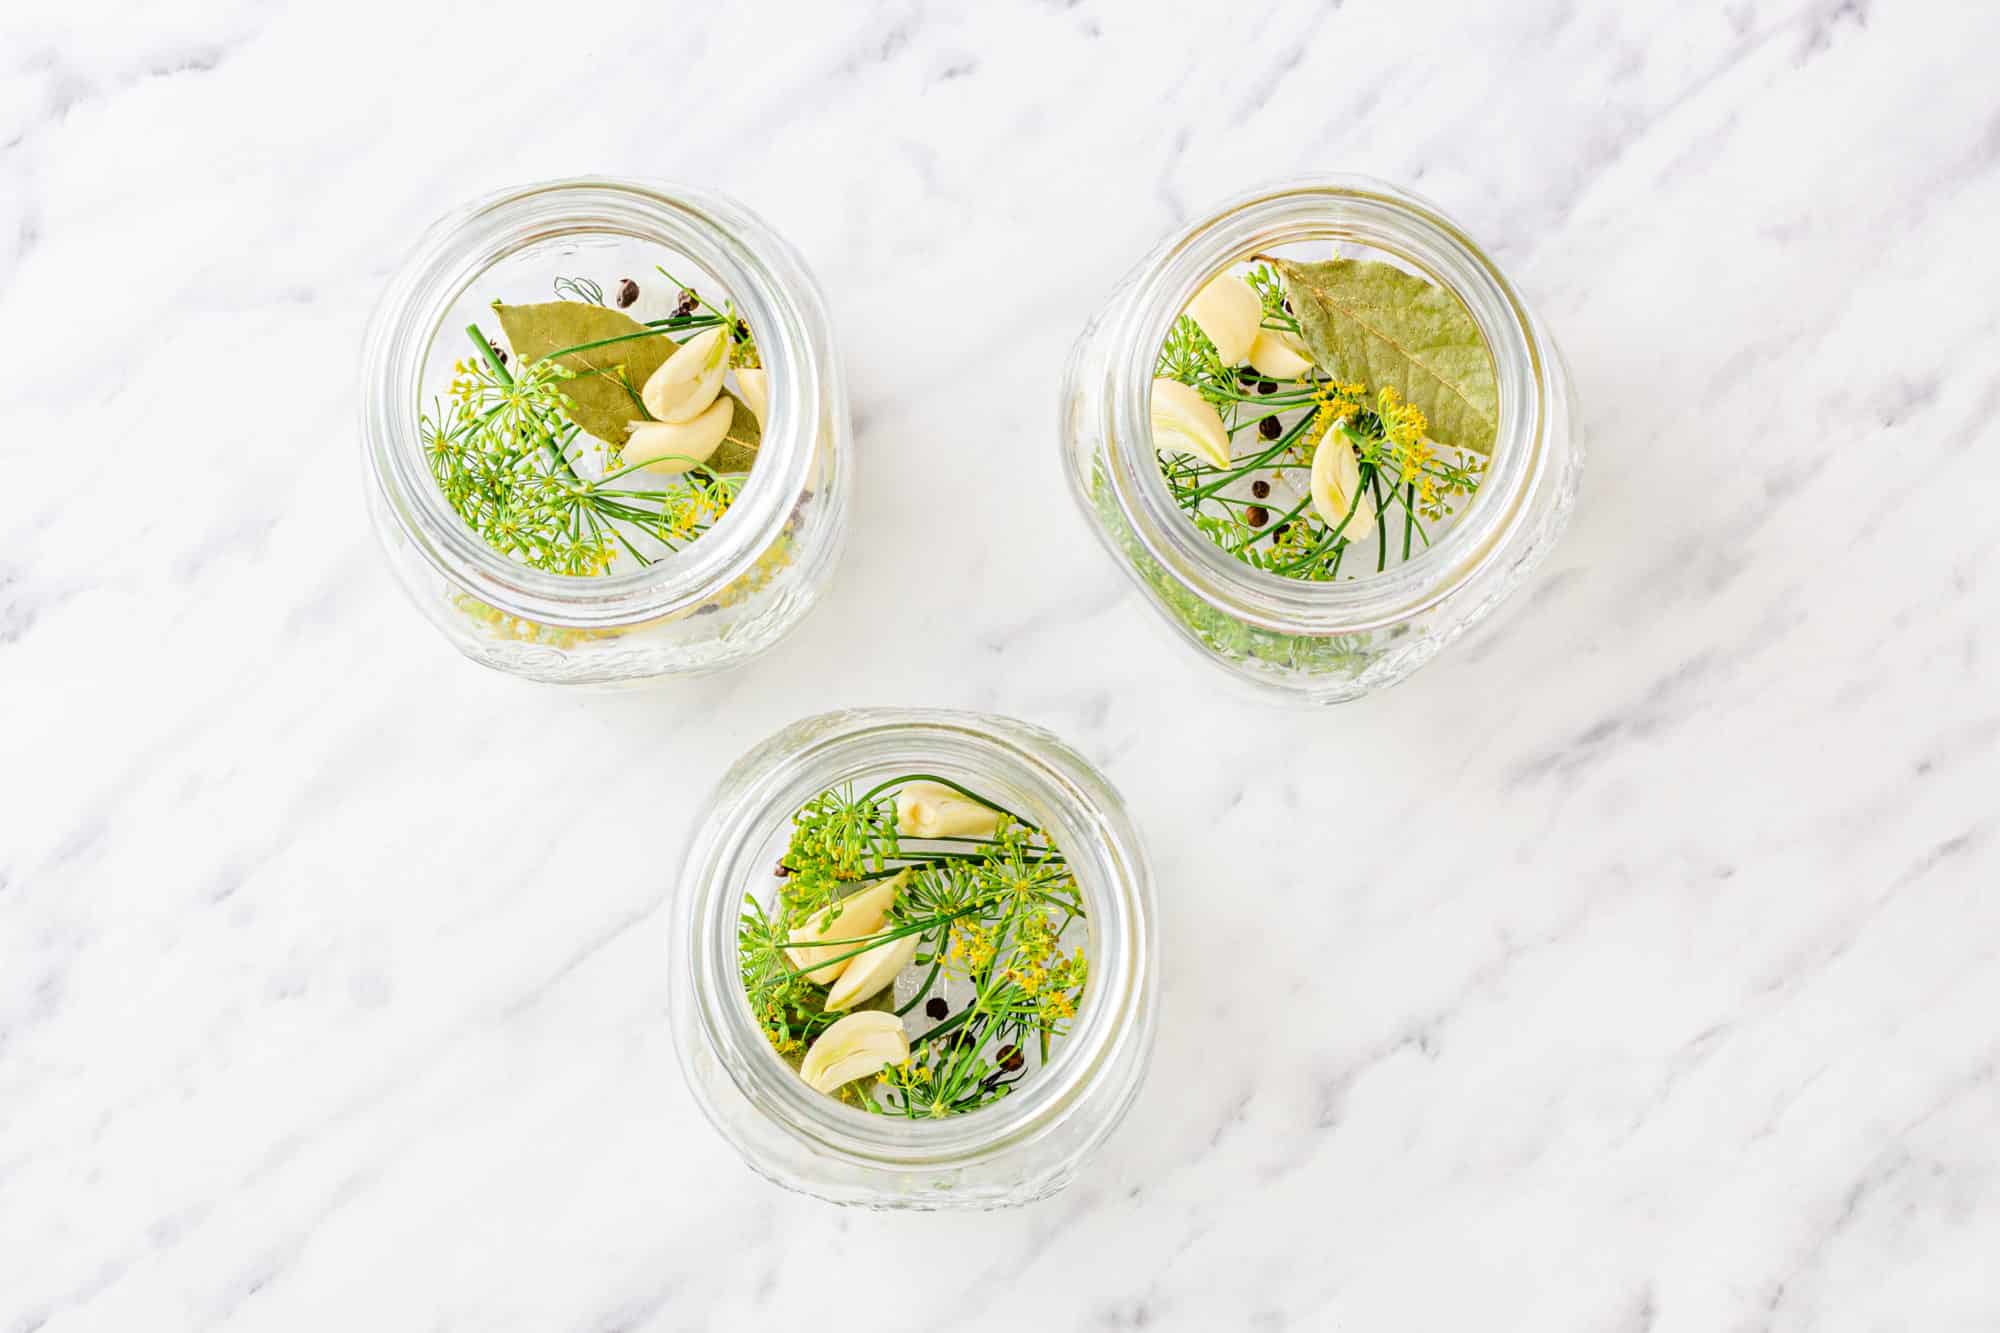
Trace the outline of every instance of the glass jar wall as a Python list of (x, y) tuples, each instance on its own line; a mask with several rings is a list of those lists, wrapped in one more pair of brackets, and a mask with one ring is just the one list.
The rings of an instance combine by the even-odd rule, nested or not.
[[(1236, 198), (1160, 245), (1120, 284), (1075, 344), (1063, 383), (1061, 429), (1064, 464), (1074, 494), (1102, 543), (1180, 639), (1237, 678), (1284, 698), (1319, 703), (1347, 701), (1404, 679), (1500, 604), (1552, 549), (1574, 500), (1581, 457), (1569, 380), (1556, 347), (1505, 276), (1458, 227), (1426, 202), (1380, 183), (1348, 176), (1286, 182)], [(1389, 569), (1332, 582), (1304, 583), (1248, 566), (1205, 537), (1173, 502), (1159, 472), (1149, 416), (1149, 395), (1163, 338), (1195, 293), (1219, 273), (1251, 255), (1326, 243), (1382, 256), (1455, 295), (1474, 319), (1493, 359), (1500, 416), (1480, 493), (1432, 547)]]
[[(1067, 1185), (1124, 1115), (1136, 1093), (1151, 1052), (1156, 991), (1151, 878), (1134, 829), (1113, 789), (1088, 763), (1049, 733), (1011, 719), (950, 711), (869, 709), (814, 716), (794, 724), (749, 752), (724, 777), (697, 820), (674, 909), (672, 1020), (680, 1059), (697, 1102), (753, 1169), (781, 1185), (842, 1203), (878, 1208), (930, 1209), (1010, 1206), (1045, 1196)], [(745, 997), (739, 963), (739, 918), (754, 884), (769, 883), (799, 808), (821, 793), (849, 782), (861, 791), (889, 777), (913, 772), (932, 774), (987, 793), (1042, 829), (1065, 855), (1087, 910), (1090, 979), (1072, 1025), (1034, 1076), (994, 1105), (937, 1120), (873, 1114), (812, 1090), (774, 1050)]]
[[(807, 613), (832, 575), (845, 534), (851, 460), (846, 389), (819, 292), (799, 255), (755, 216), (728, 198), (680, 186), (581, 178), (526, 186), (480, 200), (439, 221), (421, 240), (381, 300), (366, 339), (362, 428), (371, 517), (391, 568), (416, 607), (469, 659), (524, 677), (559, 683), (603, 683), (702, 673), (730, 666), (771, 646)], [(754, 336), (770, 388), (755, 465), (714, 527), (668, 556), (589, 577), (545, 572), (501, 552), (468, 527), (443, 496), (427, 459), (422, 413), (467, 351), (466, 326), (494, 298), (548, 300), (552, 279), (592, 270), (632, 274), (649, 287), (669, 284), (655, 266), (670, 261), (726, 296)]]

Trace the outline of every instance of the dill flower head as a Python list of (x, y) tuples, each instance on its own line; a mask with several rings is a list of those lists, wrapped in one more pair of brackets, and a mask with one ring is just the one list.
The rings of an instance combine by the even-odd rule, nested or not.
[(1404, 400), (1397, 390), (1385, 385), (1377, 395), (1376, 412), (1382, 423), (1384, 435), (1394, 444), (1407, 445), (1420, 440), (1428, 428), (1428, 421), (1420, 409)]
[(1018, 927), (1016, 938), (1016, 952), (1023, 959), (1032, 964), (1045, 963), (1057, 950), (1058, 924), (1048, 912), (1042, 911), (1027, 916)]
[(784, 860), (794, 873), (786, 888), (787, 899), (802, 907), (809, 901), (829, 900), (835, 884), (860, 878), (893, 830), (893, 806), (877, 800), (860, 801), (847, 787), (824, 793), (807, 804), (795, 818), (793, 831)]
[(1294, 452), (1302, 461), (1309, 461), (1318, 444), (1334, 426), (1355, 414), (1365, 399), (1366, 390), (1363, 384), (1329, 381), (1317, 385), (1313, 394), (1314, 410), (1313, 417)]
[(953, 922), (949, 936), (948, 958), (970, 971), (983, 967), (992, 960), (997, 949), (991, 929), (966, 921)]

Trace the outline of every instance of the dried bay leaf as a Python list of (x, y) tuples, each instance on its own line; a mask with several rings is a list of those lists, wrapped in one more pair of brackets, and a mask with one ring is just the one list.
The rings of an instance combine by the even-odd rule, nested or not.
[(722, 442), (706, 462), (707, 469), (718, 474), (750, 472), (761, 444), (761, 427), (754, 413), (737, 395), (725, 390), (722, 395), (734, 403), (730, 426)]
[(1489, 455), (1497, 432), (1498, 392), (1493, 361), (1472, 315), (1451, 293), (1395, 266), (1375, 261), (1337, 259), (1312, 264), (1275, 260), (1308, 350), (1321, 368), (1337, 379), (1365, 383), (1371, 391), (1391, 386), (1425, 413), (1433, 441)]
[(527, 305), (493, 305), (516, 360), (524, 364), (563, 352), (555, 361), (578, 373), (562, 384), (562, 392), (572, 405), (571, 418), (585, 431), (608, 444), (622, 444), (627, 437), (627, 422), (647, 419), (637, 391), (679, 345), (662, 330), (653, 330), (620, 311), (576, 301), (554, 301)]

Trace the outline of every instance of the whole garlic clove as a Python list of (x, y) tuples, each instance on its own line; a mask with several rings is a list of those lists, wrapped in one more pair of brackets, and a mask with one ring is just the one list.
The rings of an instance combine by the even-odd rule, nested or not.
[(767, 371), (762, 368), (739, 368), (736, 373), (739, 396), (751, 410), (762, 430), (767, 424), (768, 396), (769, 388)]
[(728, 347), (724, 328), (713, 327), (696, 334), (665, 360), (647, 380), (640, 394), (647, 410), (658, 421), (671, 424), (691, 421), (710, 408), (721, 390), (728, 359)]
[(1199, 291), (1183, 312), (1194, 319), (1215, 347), (1223, 364), (1231, 368), (1241, 364), (1249, 354), (1263, 316), (1262, 303), (1254, 288), (1242, 278), (1224, 274), (1211, 281)]
[(830, 989), (823, 1009), (830, 1012), (844, 1011), (873, 996), (891, 984), (914, 957), (921, 936), (911, 933), (872, 948), (850, 960)]
[(873, 1075), (909, 1058), (910, 1047), (901, 1017), (891, 1012), (873, 1010), (845, 1015), (821, 1033), (808, 1050), (799, 1069), (802, 1079), (817, 1091), (830, 1094), (848, 1082)]
[[(839, 900), (830, 920), (822, 921), (825, 912), (816, 913), (788, 936), (787, 959), (811, 981), (820, 985), (831, 985), (848, 965), (861, 955), (846, 957), (862, 946), (854, 942), (877, 932), (910, 872), (906, 869)], [(818, 943), (829, 939), (835, 943)]]
[(1216, 467), (1227, 468), (1231, 461), (1229, 436), (1218, 411), (1191, 387), (1177, 380), (1161, 377), (1153, 380), (1150, 411), (1155, 450), (1163, 454), (1179, 452), (1191, 454)]
[(998, 829), (1000, 813), (941, 783), (919, 781), (906, 784), (898, 793), (896, 800), (898, 834), (922, 838), (990, 836)]
[(734, 402), (727, 398), (718, 398), (702, 413), (690, 421), (679, 423), (653, 422), (632, 422), (628, 424), (628, 438), (621, 452), (622, 466), (644, 465), (648, 471), (668, 475), (682, 473), (706, 461), (726, 438), (733, 416)]
[(1249, 362), (1259, 373), (1272, 379), (1285, 380), (1296, 379), (1310, 369), (1313, 363), (1304, 353), (1297, 340), (1284, 333), (1260, 329), (1253, 340), (1249, 353)]
[(1330, 528), (1339, 527), (1343, 520), (1347, 520), (1342, 536), (1350, 540), (1359, 540), (1373, 531), (1376, 523), (1375, 510), (1359, 496), (1360, 480), (1358, 459), (1351, 443), (1338, 431), (1329, 431), (1316, 448), (1310, 473), (1310, 491), (1313, 508)]

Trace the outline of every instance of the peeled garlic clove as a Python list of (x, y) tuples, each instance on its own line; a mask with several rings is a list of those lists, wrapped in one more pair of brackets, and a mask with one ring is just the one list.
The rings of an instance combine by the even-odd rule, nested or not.
[[(1339, 527), (1343, 520), (1348, 520), (1341, 536), (1358, 541), (1373, 531), (1376, 523), (1376, 512), (1360, 495), (1359, 462), (1352, 445), (1344, 435), (1331, 430), (1317, 446), (1311, 467), (1310, 488), (1312, 503), (1319, 516), (1330, 528)], [(1354, 513), (1348, 518), (1350, 507)]]
[(1158, 453), (1191, 453), (1218, 468), (1227, 468), (1231, 461), (1228, 433), (1217, 410), (1194, 389), (1178, 380), (1161, 377), (1153, 381), (1150, 412), (1154, 446)]
[(876, 946), (850, 960), (829, 991), (824, 1007), (826, 1011), (837, 1012), (849, 1009), (889, 986), (914, 957), (920, 937), (914, 932)]
[(990, 836), (997, 830), (1000, 813), (941, 783), (920, 781), (909, 783), (899, 790), (896, 800), (898, 834), (926, 838), (977, 836)]
[[(854, 942), (877, 932), (909, 874), (908, 869), (839, 900), (830, 921), (822, 921), (826, 911), (816, 912), (789, 935), (786, 956), (814, 984), (830, 985), (855, 958), (844, 957), (865, 946)], [(829, 939), (835, 943), (818, 943)]]
[(735, 405), (729, 398), (718, 398), (701, 414), (690, 421), (679, 423), (653, 422), (633, 422), (628, 425), (629, 437), (622, 450), (622, 467), (643, 464), (649, 471), (662, 474), (679, 474), (706, 461), (727, 436)]
[(656, 369), (643, 386), (641, 396), (648, 412), (662, 423), (690, 422), (711, 407), (721, 389), (728, 358), (728, 347), (724, 328), (714, 327), (702, 331), (683, 344)]
[(821, 1033), (808, 1050), (799, 1069), (802, 1079), (817, 1091), (830, 1094), (848, 1082), (875, 1074), (909, 1058), (910, 1047), (901, 1017), (893, 1013), (873, 1010), (845, 1015)]
[(1223, 275), (1211, 281), (1197, 293), (1184, 312), (1194, 319), (1215, 347), (1223, 364), (1231, 368), (1242, 363), (1249, 354), (1262, 319), (1262, 303), (1255, 290), (1244, 279), (1231, 275)]
[(738, 392), (743, 401), (751, 410), (762, 430), (767, 424), (768, 396), (768, 374), (763, 368), (739, 368), (736, 372)]
[(1281, 380), (1295, 379), (1310, 369), (1313, 364), (1293, 338), (1286, 334), (1260, 329), (1254, 338), (1248, 355), (1251, 366), (1264, 376)]

